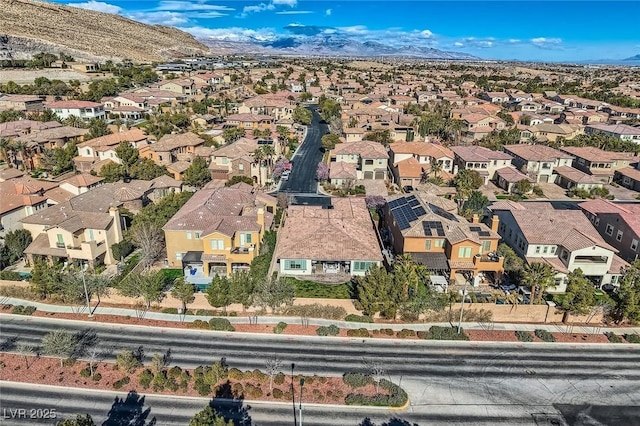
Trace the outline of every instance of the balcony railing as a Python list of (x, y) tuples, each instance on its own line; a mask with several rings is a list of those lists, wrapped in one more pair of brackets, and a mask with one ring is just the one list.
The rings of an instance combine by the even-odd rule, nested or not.
[(254, 247), (253, 246), (250, 246), (246, 247), (236, 247), (231, 250), (231, 253), (236, 254), (246, 254), (250, 253), (254, 251)]

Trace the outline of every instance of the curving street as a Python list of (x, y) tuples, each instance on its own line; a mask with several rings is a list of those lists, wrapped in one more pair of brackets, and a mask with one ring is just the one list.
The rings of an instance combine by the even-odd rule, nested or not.
[[(264, 368), (266, 358), (276, 355), (287, 365), (295, 363), (295, 373), (340, 375), (347, 371), (361, 370), (363, 358), (381, 363), (393, 381), (402, 385), (410, 395), (411, 405), (406, 411), (396, 412), (366, 408), (330, 407), (307, 407), (304, 425), (357, 425), (367, 416), (378, 425), (395, 415), (413, 424), (543, 424), (540, 419), (545, 416), (558, 420), (556, 424), (579, 424), (565, 419), (611, 417), (605, 425), (640, 424), (640, 347), (631, 345), (542, 344), (417, 341), (307, 337), (222, 333), (192, 330), (177, 330), (95, 323), (90, 326), (100, 339), (99, 346), (116, 352), (121, 348), (143, 346), (148, 359), (153, 353), (171, 349), (174, 364), (183, 367), (196, 367), (226, 356), (229, 366), (244, 369)], [(38, 386), (2, 384), (1, 407), (50, 407), (55, 405), (60, 413), (88, 412), (104, 422), (114, 400), (115, 392), (93, 392), (65, 389), (48, 390)], [(37, 345), (43, 335), (52, 330), (61, 328), (75, 332), (87, 330), (87, 324), (82, 322), (4, 315), (1, 328), (3, 339), (14, 336)], [(148, 396), (145, 401), (159, 425), (186, 424), (186, 420), (207, 403), (201, 399), (170, 399)], [(290, 404), (245, 404), (254, 425), (290, 425), (294, 417)], [(33, 424), (16, 419), (5, 419), (2, 424), (20, 425)]]

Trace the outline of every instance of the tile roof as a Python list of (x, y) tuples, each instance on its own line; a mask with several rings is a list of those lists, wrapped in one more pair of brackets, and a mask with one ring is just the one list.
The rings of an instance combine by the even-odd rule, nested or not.
[(169, 134), (165, 135), (157, 142), (150, 145), (151, 149), (157, 152), (165, 152), (182, 147), (191, 146), (198, 146), (204, 144), (204, 140), (192, 132), (186, 132), (188, 133), (176, 134)]
[(61, 101), (47, 103), (45, 107), (52, 109), (56, 108), (67, 109), (94, 108), (102, 107), (102, 104), (94, 102), (87, 101), (71, 100)]
[(554, 172), (559, 175), (573, 182), (586, 184), (597, 183), (602, 183), (601, 181), (592, 175), (587, 174), (581, 171), (569, 166), (559, 166), (554, 168)]
[(333, 209), (325, 209), (320, 206), (289, 206), (287, 210), (287, 218), (279, 236), (275, 254), (277, 259), (305, 259), (335, 261), (359, 260), (364, 261), (382, 261), (383, 257), (371, 219), (363, 198), (332, 198)]
[(628, 167), (620, 169), (619, 169), (614, 172), (621, 174), (620, 175), (628, 177), (637, 181), (640, 181), (640, 169), (639, 169), (632, 167)]
[(595, 147), (562, 147), (561, 150), (577, 157), (583, 158), (588, 161), (597, 162), (609, 162), (617, 160), (632, 160), (635, 154), (628, 152), (617, 152), (605, 151)]
[(67, 183), (74, 186), (79, 188), (82, 187), (87, 187), (102, 181), (104, 180), (104, 178), (92, 175), (88, 173), (80, 173), (64, 180), (60, 183)]
[(121, 141), (126, 141), (134, 143), (147, 140), (145, 132), (138, 128), (134, 128), (126, 131), (111, 134), (88, 140), (78, 144), (78, 148), (87, 147), (93, 147), (95, 148), (107, 146), (117, 146)]
[(357, 179), (356, 164), (357, 163), (341, 162), (333, 162), (330, 164), (329, 177), (331, 179)]
[(331, 151), (332, 155), (358, 155), (363, 158), (372, 159), (388, 159), (389, 156), (385, 147), (381, 143), (370, 141), (354, 141), (356, 142), (340, 143)]
[(516, 183), (523, 180), (527, 180), (534, 183), (534, 180), (528, 176), (519, 171), (515, 167), (509, 166), (496, 170), (496, 174), (501, 177), (507, 182), (512, 183)]
[(437, 159), (445, 157), (453, 159), (455, 154), (448, 148), (442, 145), (426, 142), (395, 142), (389, 145), (390, 150), (397, 154), (399, 153), (408, 154), (417, 154), (423, 156), (429, 156)]
[(515, 145), (505, 145), (504, 150), (508, 153), (510, 153), (528, 161), (552, 161), (558, 159), (572, 158), (571, 155), (545, 145), (513, 144)]
[(478, 146), (455, 146), (450, 149), (464, 161), (479, 161), (502, 160), (511, 160), (512, 156), (502, 152), (494, 151), (484, 147)]

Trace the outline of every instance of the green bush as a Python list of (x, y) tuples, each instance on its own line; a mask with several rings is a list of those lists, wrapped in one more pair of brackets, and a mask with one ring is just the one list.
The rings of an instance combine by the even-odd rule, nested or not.
[(274, 398), (277, 399), (282, 399), (284, 395), (283, 391), (277, 388), (274, 388), (272, 393)]
[(255, 399), (259, 398), (263, 396), (263, 392), (261, 388), (259, 386), (255, 386), (251, 384), (246, 384), (244, 389), (245, 389), (246, 396), (250, 398)]
[(416, 337), (416, 331), (409, 329), (402, 329), (397, 333), (397, 337), (399, 338), (403, 338)]
[(114, 389), (120, 389), (126, 385), (130, 383), (130, 378), (129, 376), (125, 376), (119, 380), (115, 381), (113, 384)]
[(92, 376), (92, 380), (96, 382), (100, 381), (102, 378), (101, 374), (100, 373), (96, 373)]
[(195, 315), (200, 316), (217, 316), (217, 311), (213, 310), (205, 309), (197, 309), (195, 313)]
[(13, 271), (0, 271), (0, 280), (15, 281), (22, 281), (23, 277), (18, 273)]
[(613, 332), (605, 332), (604, 335), (606, 336), (610, 343), (622, 343), (622, 341), (621, 337)]
[(368, 329), (364, 328), (360, 328), (358, 329), (351, 329), (347, 330), (347, 336), (350, 337), (370, 337), (370, 335)]
[(372, 376), (367, 374), (359, 373), (345, 373), (343, 376), (343, 382), (349, 386), (353, 388), (363, 387), (369, 384), (373, 384), (374, 380)]
[(91, 372), (89, 367), (87, 367), (83, 369), (79, 373), (81, 377), (87, 378), (91, 376)]
[(469, 337), (465, 334), (462, 328), (460, 333), (457, 332), (457, 328), (451, 327), (436, 326), (432, 326), (427, 332), (423, 334), (423, 339), (434, 340), (469, 340)]
[(382, 394), (378, 394), (374, 396), (367, 396), (360, 394), (350, 394), (345, 397), (345, 405), (355, 405), (378, 406), (400, 407), (405, 405), (408, 401), (408, 395), (401, 387), (385, 379), (381, 379), (379, 385), (379, 387), (389, 392), (389, 395)]
[(317, 318), (337, 320), (343, 319), (346, 315), (346, 310), (340, 306), (336, 306), (316, 304), (309, 305), (294, 305), (283, 308), (282, 314), (286, 316), (291, 316), (311, 318)]
[(383, 334), (389, 336), (393, 336), (394, 334), (394, 330), (389, 328), (379, 329), (380, 334)]
[(325, 326), (319, 326), (316, 331), (317, 336), (334, 336), (338, 335), (340, 330), (337, 326), (332, 324), (333, 325)]
[(113, 255), (113, 258), (119, 261), (123, 258), (127, 257), (134, 249), (133, 245), (125, 239), (118, 243), (116, 243), (111, 246), (111, 250)]
[(514, 332), (517, 338), (520, 342), (533, 342), (533, 336), (530, 332), (526, 331), (519, 330)]
[(549, 332), (545, 330), (541, 329), (537, 329), (533, 332), (538, 338), (545, 342), (555, 342), (555, 339), (553, 335)]
[(199, 320), (195, 320), (192, 322), (187, 324), (187, 328), (207, 329), (211, 329), (211, 328), (208, 322), (201, 320), (197, 319)]
[(274, 384), (279, 385), (280, 385), (284, 384), (285, 380), (285, 375), (282, 373), (278, 373), (274, 378)]
[(275, 334), (280, 334), (286, 329), (287, 325), (288, 324), (284, 322), (280, 322), (275, 326), (274, 331)]
[(200, 377), (196, 377), (194, 381), (194, 388), (198, 393), (201, 396), (207, 396), (211, 394), (211, 387), (209, 384), (205, 383), (203, 379)]
[(63, 364), (64, 367), (71, 367), (75, 365), (76, 361), (77, 360), (71, 357), (69, 358), (64, 359)]
[(148, 389), (150, 385), (154, 378), (154, 374), (148, 369), (146, 369), (140, 374), (139, 379), (140, 384), (144, 389)]
[(235, 331), (235, 329), (231, 324), (229, 320), (225, 318), (213, 318), (209, 321), (209, 325), (212, 330), (221, 331)]
[(33, 314), (36, 310), (36, 306), (29, 306), (17, 305), (12, 308), (11, 314), (15, 314), (29, 316)]
[(375, 322), (373, 320), (370, 316), (363, 316), (354, 314), (350, 314), (345, 317), (345, 321), (352, 322), (371, 323)]
[(161, 311), (161, 313), (170, 314), (178, 314), (178, 309), (176, 308), (163, 308)]
[(637, 344), (640, 343), (640, 335), (638, 334), (625, 334), (624, 336), (625, 340), (629, 343)]
[(230, 368), (228, 372), (228, 378), (232, 380), (236, 380), (236, 381), (244, 379), (243, 372), (236, 368)]

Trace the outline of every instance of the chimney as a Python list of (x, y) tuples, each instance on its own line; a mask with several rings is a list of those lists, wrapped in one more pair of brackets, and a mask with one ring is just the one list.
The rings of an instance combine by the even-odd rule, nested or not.
[(499, 219), (498, 215), (494, 214), (493, 214), (491, 222), (491, 229), (492, 231), (497, 233), (498, 231)]
[(113, 217), (114, 223), (115, 240), (114, 243), (122, 241), (123, 237), (121, 219), (121, 217), (117, 208), (112, 205), (109, 209), (109, 215)]
[(472, 219), (472, 223), (476, 224), (479, 223), (479, 215), (477, 214), (473, 214)]
[(265, 212), (264, 207), (259, 207), (257, 210), (257, 221), (258, 223), (261, 227), (261, 232), (263, 233), (266, 231), (265, 226)]

